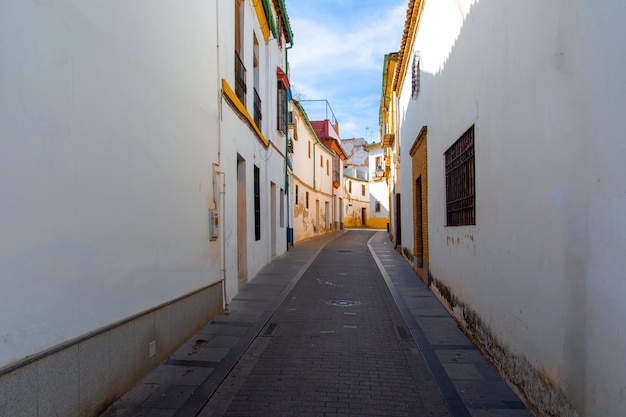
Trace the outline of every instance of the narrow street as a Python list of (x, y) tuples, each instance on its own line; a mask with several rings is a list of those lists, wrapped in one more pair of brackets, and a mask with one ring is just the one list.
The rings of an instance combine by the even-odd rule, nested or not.
[(354, 230), (307, 241), (271, 263), (231, 302), (229, 308), (108, 410), (103, 416), (409, 416), (492, 416), (527, 417), (531, 415), (463, 333), (406, 262), (393, 248), (383, 232)]

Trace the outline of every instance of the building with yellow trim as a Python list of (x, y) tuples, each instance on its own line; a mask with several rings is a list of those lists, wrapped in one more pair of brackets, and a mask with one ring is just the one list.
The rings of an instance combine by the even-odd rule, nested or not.
[(0, 101), (2, 218), (0, 235), (2, 282), (0, 301), (0, 415), (94, 416), (99, 414), (220, 312), (248, 279), (287, 248), (288, 213), (287, 126), (289, 95), (288, 52), (294, 40), (283, 0), (218, 0), (186, 2), (11, 2), (2, 6), (0, 33), (1, 56)]
[(624, 48), (626, 8), (607, 2), (570, 2), (566, 0), (518, 2), (486, 0), (435, 1), (409, 0), (400, 49), (385, 57), (380, 109), (381, 140), (386, 151), (391, 209), (390, 234), (395, 246), (474, 339), (537, 415), (622, 417), (625, 413), (626, 361), (622, 360), (626, 336), (621, 330), (626, 314), (623, 299), (626, 244), (626, 166), (622, 161), (625, 148), (623, 137), (623, 104), (626, 99), (622, 73), (626, 65)]

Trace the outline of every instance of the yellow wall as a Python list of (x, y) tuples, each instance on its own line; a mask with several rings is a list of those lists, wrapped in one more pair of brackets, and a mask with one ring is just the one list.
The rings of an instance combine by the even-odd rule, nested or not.
[(387, 229), (387, 225), (389, 222), (389, 218), (387, 217), (378, 217), (376, 218), (370, 218), (366, 219), (366, 226), (373, 228), (382, 229)]

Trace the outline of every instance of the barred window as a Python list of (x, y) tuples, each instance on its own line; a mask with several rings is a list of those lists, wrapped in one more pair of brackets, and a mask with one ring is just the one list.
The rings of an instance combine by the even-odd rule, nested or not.
[(413, 61), (412, 70), (412, 99), (417, 99), (420, 89), (420, 64), (421, 58), (419, 52), (415, 52)]
[(280, 79), (277, 83), (277, 130), (284, 134), (287, 134), (287, 89), (283, 83)]
[(475, 169), (474, 146), (474, 124), (445, 152), (446, 192), (446, 200), (447, 226), (475, 225)]

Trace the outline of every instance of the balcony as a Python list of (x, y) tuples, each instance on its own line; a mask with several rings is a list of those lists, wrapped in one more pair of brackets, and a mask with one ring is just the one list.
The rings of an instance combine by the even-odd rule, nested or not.
[(235, 92), (237, 96), (243, 105), (246, 106), (247, 85), (246, 84), (247, 73), (246, 69), (237, 52), (235, 52)]
[(258, 128), (261, 130), (262, 113), (261, 99), (255, 87), (254, 92), (254, 121)]

